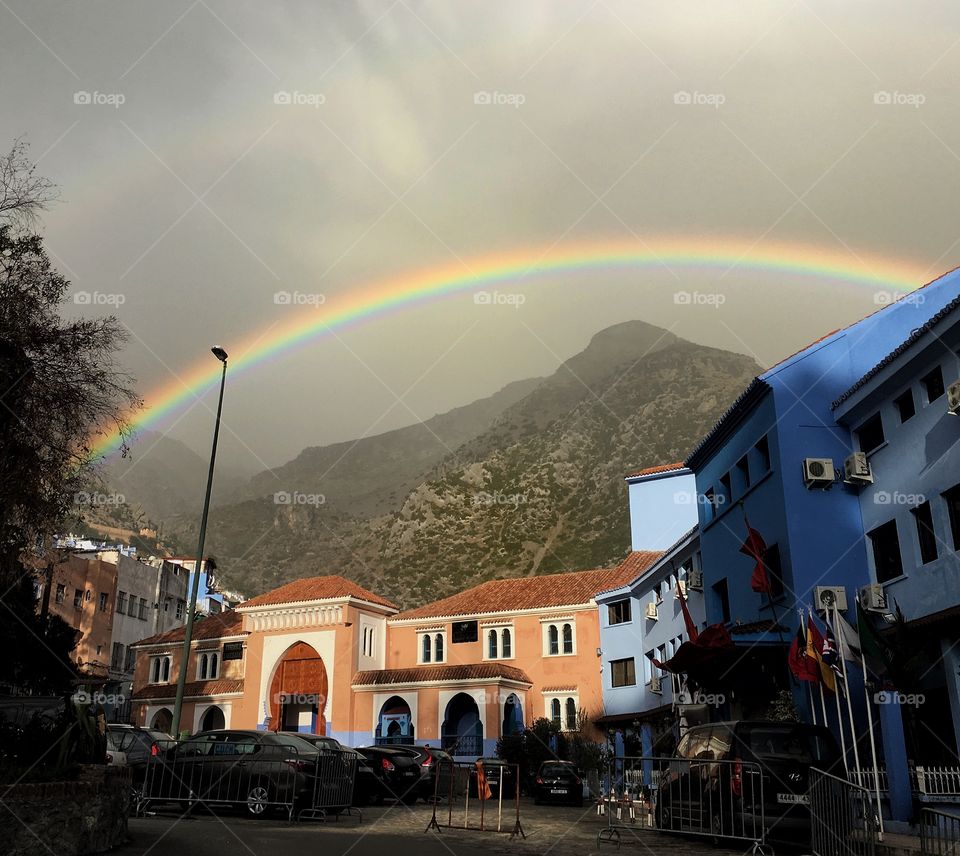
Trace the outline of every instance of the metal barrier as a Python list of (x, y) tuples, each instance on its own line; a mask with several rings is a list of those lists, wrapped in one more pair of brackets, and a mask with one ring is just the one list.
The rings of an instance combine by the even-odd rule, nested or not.
[(138, 799), (137, 813), (142, 814), (149, 806), (159, 803), (176, 803), (187, 812), (203, 807), (226, 806), (245, 807), (251, 816), (259, 817), (271, 810), (283, 809), (292, 820), (295, 807), (309, 798), (315, 765), (312, 753), (302, 755), (289, 746), (261, 743), (250, 740), (206, 742), (196, 740), (156, 742), (156, 752), (147, 762)]
[(810, 826), (812, 851), (817, 856), (873, 856), (878, 840), (879, 826), (873, 803), (873, 794), (869, 789), (842, 778), (811, 767), (809, 779)]
[(597, 801), (597, 814), (607, 815), (607, 826), (597, 834), (597, 843), (621, 843), (622, 832), (646, 828), (706, 836), (716, 840), (734, 839), (753, 841), (753, 852), (762, 852), (765, 845), (767, 826), (764, 781), (759, 765), (755, 763), (707, 758), (684, 759), (647, 756), (626, 757), (616, 756), (611, 761), (604, 789)]
[(352, 807), (354, 788), (358, 764), (356, 754), (332, 750), (322, 750), (318, 755), (315, 769), (310, 776), (310, 799), (308, 805), (297, 813), (298, 819), (325, 819), (330, 816), (337, 817), (344, 813), (353, 814), (362, 819), (361, 811)]
[[(510, 840), (518, 835), (526, 839), (520, 818), (520, 770), (518, 764), (484, 764), (482, 768), (478, 762), (453, 762), (445, 765), (448, 769), (441, 775), (439, 769), (435, 781), (432, 817), (425, 830), (445, 828), (495, 832), (509, 832)], [(504, 828), (504, 807), (509, 815), (514, 814), (514, 820), (509, 829)]]
[(920, 827), (921, 853), (925, 856), (956, 856), (960, 851), (960, 816), (943, 811), (929, 808), (922, 808), (920, 815)]

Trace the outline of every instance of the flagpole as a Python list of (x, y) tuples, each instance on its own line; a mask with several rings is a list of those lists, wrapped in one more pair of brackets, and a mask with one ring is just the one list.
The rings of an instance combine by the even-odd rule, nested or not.
[(818, 725), (816, 713), (816, 709), (813, 696), (812, 689), (808, 681), (804, 683), (807, 683), (808, 693), (808, 697), (810, 705), (812, 720), (812, 725)]
[(839, 635), (840, 631), (838, 610), (835, 601), (832, 605), (832, 631), (835, 637), (835, 644), (837, 648), (837, 654), (840, 661), (844, 681), (846, 701), (850, 723), (852, 744), (856, 769), (861, 769), (856, 737), (857, 733), (853, 713), (846, 662), (840, 651)]
[[(839, 730), (844, 767), (849, 780), (849, 764), (847, 756), (845, 730), (843, 727), (843, 722), (838, 695), (835, 691), (835, 696), (838, 719), (838, 730)], [(822, 674), (821, 673), (818, 683), (820, 690), (824, 721), (825, 725), (828, 724), (828, 720)], [(812, 610), (808, 609), (808, 620), (812, 625)]]
[(884, 825), (881, 802), (879, 780), (879, 772), (874, 731), (874, 727), (871, 703), (867, 686), (866, 668), (864, 662), (864, 693), (867, 710), (869, 735), (872, 755), (873, 759), (875, 793), (877, 808), (877, 815), (879, 826), (878, 840), (882, 843), (884, 834)]

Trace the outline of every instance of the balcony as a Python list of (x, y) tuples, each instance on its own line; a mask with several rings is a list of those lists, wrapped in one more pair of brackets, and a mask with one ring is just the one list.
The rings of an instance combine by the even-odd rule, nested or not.
[(414, 737), (398, 735), (399, 736), (389, 736), (383, 737), (379, 736), (375, 737), (375, 745), (379, 746), (400, 745), (414, 745)]

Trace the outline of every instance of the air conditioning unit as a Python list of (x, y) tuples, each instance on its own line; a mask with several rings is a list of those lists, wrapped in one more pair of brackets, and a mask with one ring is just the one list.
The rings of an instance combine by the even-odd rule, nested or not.
[(888, 611), (886, 595), (882, 585), (878, 584), (870, 584), (860, 589), (858, 597), (859, 603), (862, 608), (868, 611), (884, 612)]
[(838, 611), (846, 611), (848, 607), (845, 588), (844, 586), (816, 586), (814, 590), (814, 604), (816, 609), (822, 611), (831, 610), (835, 607)]
[(652, 675), (650, 685), (650, 691), (658, 694), (662, 694), (662, 678), (658, 675)]
[(867, 458), (866, 453), (859, 451), (849, 456), (845, 461), (844, 466), (845, 482), (849, 484), (872, 484), (874, 480), (871, 466)]
[(679, 592), (685, 599), (687, 595), (687, 589), (688, 585), (687, 582), (681, 580), (677, 582), (677, 588), (674, 592), (675, 599), (677, 596), (677, 590), (679, 590)]
[(947, 391), (948, 409), (948, 413), (952, 415), (960, 415), (960, 379), (949, 385)]
[(833, 460), (826, 458), (806, 458), (803, 462), (803, 476), (805, 486), (809, 489), (814, 487), (827, 488), (833, 484), (835, 477)]
[(699, 591), (703, 591), (703, 575), (701, 571), (695, 570), (691, 570), (688, 575), (687, 582), (688, 589)]
[(657, 603), (653, 602), (648, 602), (646, 605), (646, 618), (653, 620), (658, 620), (658, 608)]

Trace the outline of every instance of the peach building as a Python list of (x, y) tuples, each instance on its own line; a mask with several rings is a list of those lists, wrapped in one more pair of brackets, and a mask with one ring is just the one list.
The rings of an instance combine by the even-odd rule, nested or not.
[[(493, 752), (497, 739), (545, 716), (571, 731), (603, 714), (599, 622), (595, 594), (626, 584), (661, 554), (635, 551), (617, 568), (487, 582), (439, 601), (400, 613), (386, 600), (338, 575), (301, 579), (242, 603), (236, 610), (197, 623), (181, 727), (191, 731), (217, 727), (268, 728), (328, 734), (351, 746), (376, 742), (438, 743), (464, 757)], [(179, 629), (139, 642), (134, 694), (135, 722), (168, 727), (184, 630)]]

